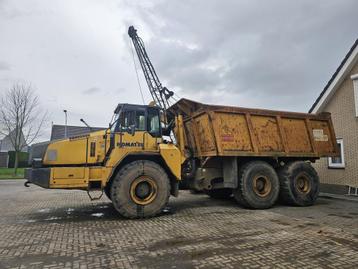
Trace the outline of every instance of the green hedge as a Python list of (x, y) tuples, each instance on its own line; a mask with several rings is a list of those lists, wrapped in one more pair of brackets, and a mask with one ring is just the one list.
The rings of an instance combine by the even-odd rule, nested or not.
[[(28, 165), (29, 153), (25, 152), (20, 152), (19, 154), (19, 158), (18, 167), (28, 167)], [(8, 168), (14, 168), (15, 160), (15, 151), (10, 151), (8, 152), (9, 156)]]

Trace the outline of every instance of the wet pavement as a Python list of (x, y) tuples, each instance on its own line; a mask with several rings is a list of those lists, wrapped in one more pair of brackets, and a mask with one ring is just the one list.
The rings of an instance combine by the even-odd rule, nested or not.
[(327, 196), (320, 197), (315, 206), (303, 208), (278, 205), (268, 210), (247, 210), (237, 205), (234, 200), (213, 200), (203, 194), (194, 195), (182, 190), (179, 198), (171, 197), (169, 205), (161, 216), (145, 220), (127, 220), (119, 216), (107, 197), (91, 203), (85, 191), (47, 190), (34, 186), (25, 189), (23, 180), (0, 180), (0, 268), (237, 268), (358, 268), (358, 200), (337, 199)]

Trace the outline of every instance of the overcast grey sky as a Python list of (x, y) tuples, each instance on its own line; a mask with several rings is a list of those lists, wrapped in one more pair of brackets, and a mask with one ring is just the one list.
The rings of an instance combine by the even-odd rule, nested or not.
[[(41, 99), (42, 106), (49, 111), (51, 121), (62, 124), (64, 120), (63, 109), (69, 110), (69, 124), (80, 125), (79, 119), (84, 118), (92, 126), (107, 126), (115, 107), (118, 102), (142, 103), (134, 70), (130, 40), (127, 34), (128, 26), (133, 24), (144, 41), (150, 57), (163, 84), (175, 91), (179, 96), (204, 102), (251, 107), (273, 108), (282, 110), (307, 111), (312, 104), (358, 36), (358, 0), (303, 0), (291, 1), (283, 0), (239, 1), (199, 0), (173, 1), (151, 0), (147, 1), (97, 0), (26, 1), (0, 0), (0, 92), (6, 90), (15, 81), (31, 82)], [(146, 102), (150, 102), (150, 96), (140, 70), (139, 73)]]

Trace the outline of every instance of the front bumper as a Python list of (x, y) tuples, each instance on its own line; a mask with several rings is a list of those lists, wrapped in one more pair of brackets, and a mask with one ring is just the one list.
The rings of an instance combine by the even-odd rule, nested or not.
[(25, 171), (25, 179), (34, 184), (40, 186), (44, 188), (49, 188), (50, 184), (50, 179), (51, 169), (49, 168), (26, 168)]

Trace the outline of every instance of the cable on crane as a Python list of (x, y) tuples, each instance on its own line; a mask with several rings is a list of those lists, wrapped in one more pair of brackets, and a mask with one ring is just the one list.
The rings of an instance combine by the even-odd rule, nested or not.
[(134, 51), (131, 43), (130, 42), (130, 46), (132, 54), (133, 64), (134, 62), (134, 67), (136, 75), (137, 80), (139, 88), (139, 89), (143, 103), (144, 106), (145, 104), (144, 96), (143, 94), (140, 82), (138, 73), (137, 68), (135, 61)]

